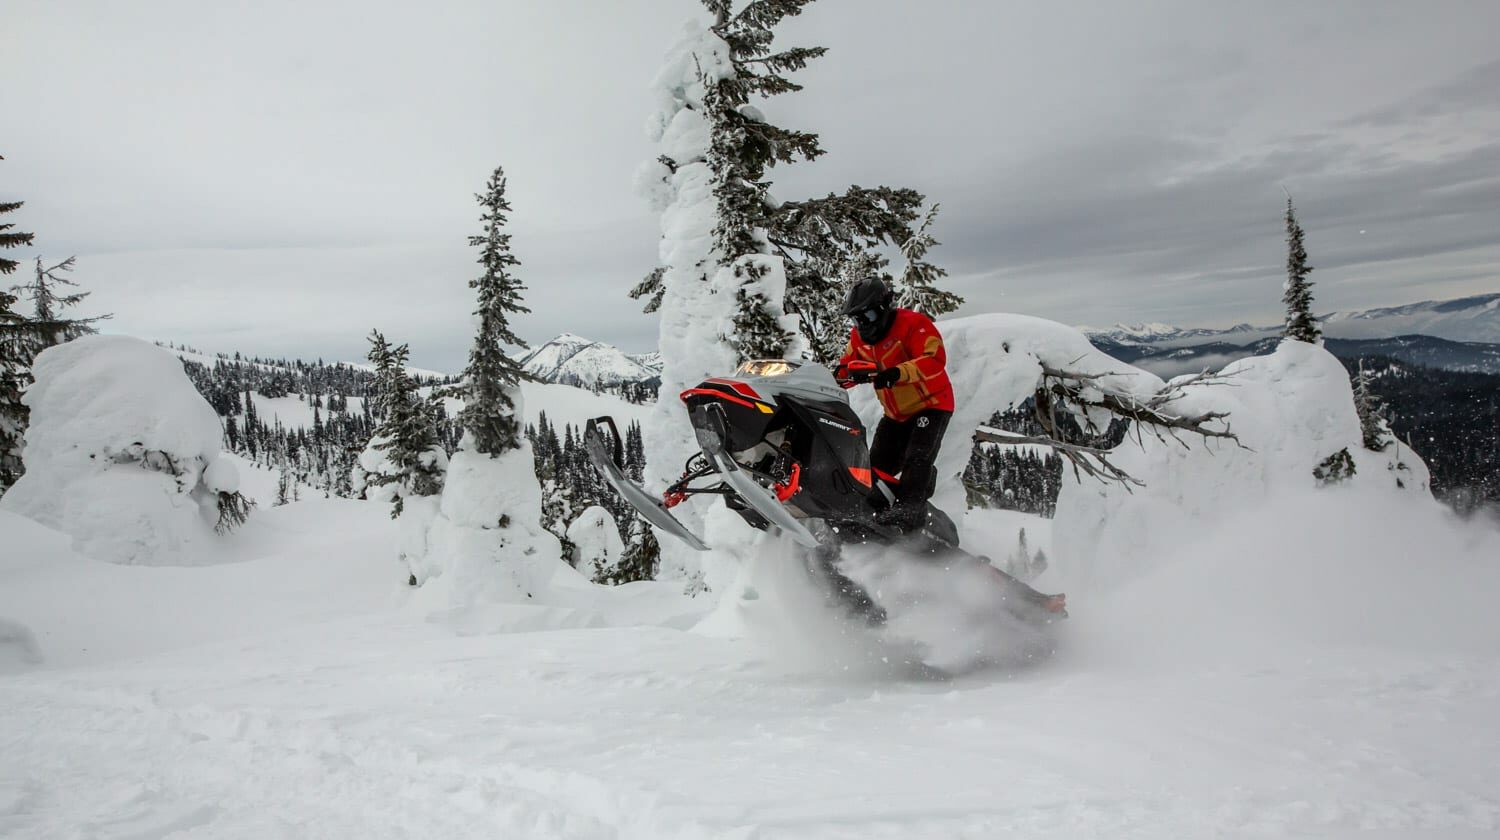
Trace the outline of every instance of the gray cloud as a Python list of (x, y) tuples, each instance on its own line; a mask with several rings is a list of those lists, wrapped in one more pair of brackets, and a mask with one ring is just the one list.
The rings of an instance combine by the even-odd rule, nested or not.
[[(25, 199), (24, 222), (46, 254), (79, 254), (79, 273), (121, 330), (226, 349), (350, 358), (372, 325), (411, 345), (418, 364), (453, 369), (466, 353), (476, 190), (498, 162), (510, 172), (515, 243), (533, 312), (516, 323), (521, 334), (538, 341), (566, 329), (644, 351), (654, 343), (655, 323), (623, 294), (655, 261), (656, 220), (629, 189), (634, 165), (652, 153), (642, 131), (657, 61), (697, 2), (462, 0), (417, 13), (406, 3), (272, 0), (252, 7), (178, 0), (140, 2), (16, 0), (8, 8), (0, 109), (7, 119), (0, 197)], [(1492, 55), (1500, 8), (1489, 3), (1381, 4), (1345, 1), (1227, 6), (1175, 0), (1095, 6), (824, 0), (784, 27), (783, 42), (826, 44), (832, 51), (800, 76), (807, 90), (767, 104), (772, 119), (822, 132), (826, 158), (773, 173), (777, 195), (792, 198), (874, 182), (914, 186), (943, 204), (937, 252), (973, 312), (1007, 308), (1075, 323), (1141, 319), (1213, 324), (1274, 319), (1279, 303), (1282, 187), (1292, 190), (1307, 232), (1321, 308), (1369, 306), (1497, 288), (1500, 229), (1500, 64)]]

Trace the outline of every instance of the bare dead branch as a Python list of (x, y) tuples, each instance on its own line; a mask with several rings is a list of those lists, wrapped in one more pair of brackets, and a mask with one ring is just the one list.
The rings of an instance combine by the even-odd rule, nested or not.
[(1184, 396), (1189, 386), (1229, 385), (1226, 378), (1206, 371), (1174, 383), (1144, 399), (1107, 388), (1100, 381), (1108, 377), (1131, 373), (1087, 373), (1041, 365), (1042, 373), (1032, 400), (1033, 417), (1044, 435), (1009, 434), (983, 428), (975, 432), (974, 441), (1013, 445), (1040, 445), (1050, 447), (1071, 464), (1076, 480), (1086, 475), (1105, 483), (1116, 483), (1128, 489), (1145, 485), (1109, 460), (1109, 449), (1068, 441), (1069, 433), (1059, 425), (1058, 415), (1081, 417), (1087, 432), (1096, 436), (1105, 431), (1097, 426), (1092, 414), (1101, 410), (1113, 417), (1132, 421), (1136, 443), (1142, 443), (1147, 432), (1163, 443), (1171, 441), (1190, 449), (1186, 436), (1229, 440), (1245, 449), (1229, 426), (1227, 413), (1214, 411), (1183, 415), (1170, 410), (1169, 405)]
[(1077, 478), (1080, 474), (1085, 474), (1104, 483), (1115, 481), (1126, 487), (1146, 485), (1109, 461), (1107, 450), (1066, 442), (1043, 436), (1034, 436), (1000, 433), (980, 427), (972, 438), (977, 442), (986, 442), (1010, 445), (1034, 444), (1050, 447), (1070, 462)]

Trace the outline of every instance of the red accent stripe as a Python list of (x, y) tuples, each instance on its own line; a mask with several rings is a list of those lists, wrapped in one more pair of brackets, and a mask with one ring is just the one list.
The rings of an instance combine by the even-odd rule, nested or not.
[(719, 390), (704, 388), (693, 388), (682, 391), (679, 398), (686, 402), (688, 396), (701, 395), (713, 397), (754, 409), (756, 404)]
[(851, 474), (859, 483), (868, 488), (872, 486), (871, 470), (862, 468), (850, 467), (848, 469)]
[(876, 469), (874, 471), (876, 476), (888, 483), (898, 484), (901, 482), (897, 477), (882, 470)]
[(710, 378), (705, 382), (727, 385), (735, 391), (740, 394), (751, 399), (763, 401), (756, 391), (745, 383), (735, 380), (723, 378)]

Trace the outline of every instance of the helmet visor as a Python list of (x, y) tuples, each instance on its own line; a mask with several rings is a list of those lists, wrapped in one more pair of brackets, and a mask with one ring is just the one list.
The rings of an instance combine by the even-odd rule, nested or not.
[(875, 306), (863, 309), (856, 312), (849, 316), (850, 320), (858, 325), (872, 326), (879, 322), (884, 312), (882, 307)]

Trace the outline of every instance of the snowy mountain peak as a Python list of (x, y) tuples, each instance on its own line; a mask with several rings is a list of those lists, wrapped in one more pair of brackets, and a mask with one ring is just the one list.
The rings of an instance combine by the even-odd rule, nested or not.
[(571, 333), (565, 333), (532, 349), (520, 358), (521, 365), (529, 373), (544, 381), (590, 388), (615, 386), (627, 383), (649, 381), (658, 377), (659, 371), (641, 358), (633, 357), (608, 344), (591, 340)]

